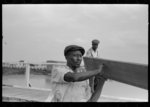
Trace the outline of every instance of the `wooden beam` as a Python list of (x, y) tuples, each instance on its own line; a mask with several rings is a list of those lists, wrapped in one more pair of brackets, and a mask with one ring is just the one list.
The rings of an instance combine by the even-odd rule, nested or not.
[(105, 59), (97, 58), (92, 58), (84, 57), (83, 60), (84, 60), (85, 68), (88, 70), (93, 70), (98, 68), (100, 64), (104, 64), (104, 65), (103, 69), (104, 73), (103, 75), (108, 78), (114, 80), (131, 85), (141, 88), (146, 89), (148, 89), (148, 66), (143, 64), (132, 63), (116, 61), (109, 60)]

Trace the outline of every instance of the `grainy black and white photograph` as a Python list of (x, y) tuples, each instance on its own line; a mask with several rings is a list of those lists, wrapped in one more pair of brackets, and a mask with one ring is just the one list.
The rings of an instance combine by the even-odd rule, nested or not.
[(2, 102), (148, 102), (148, 23), (148, 4), (3, 4), (2, 7)]

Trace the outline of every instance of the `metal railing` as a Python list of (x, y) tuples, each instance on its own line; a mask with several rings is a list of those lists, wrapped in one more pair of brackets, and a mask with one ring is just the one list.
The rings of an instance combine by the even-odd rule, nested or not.
[(3, 62), (3, 66), (2, 64), (3, 67), (14, 68), (25, 68), (25, 73), (26, 83), (26, 87), (31, 87), (30, 80), (30, 73), (31, 69), (36, 69), (41, 70), (45, 69), (52, 70), (54, 66), (55, 67), (58, 67), (56, 66), (62, 67), (66, 65), (65, 63), (22, 63), (10, 62), (12, 63), (7, 62)]

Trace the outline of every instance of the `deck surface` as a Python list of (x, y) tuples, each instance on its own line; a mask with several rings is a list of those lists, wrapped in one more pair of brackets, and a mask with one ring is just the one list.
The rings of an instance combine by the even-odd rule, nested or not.
[(44, 102), (48, 99), (49, 95), (52, 95), (51, 90), (42, 90), (30, 88), (13, 87), (7, 86), (3, 86), (2, 89), (2, 94), (3, 98), (8, 98), (21, 99), (29, 101)]
[[(29, 88), (30, 89), (24, 88), (13, 87), (3, 86), (2, 92), (3, 102), (51, 102), (52, 95), (51, 96), (51, 91), (33, 89)], [(146, 101), (141, 100), (137, 100), (131, 99), (133, 100), (127, 99), (123, 99), (112, 97), (114, 98), (112, 98), (108, 96), (104, 96), (102, 95), (98, 101), (99, 102), (148, 102)], [(49, 97), (50, 95), (51, 97)]]

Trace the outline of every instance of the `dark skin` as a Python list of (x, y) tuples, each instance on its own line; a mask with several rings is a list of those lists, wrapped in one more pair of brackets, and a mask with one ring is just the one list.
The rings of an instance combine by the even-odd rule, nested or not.
[(103, 86), (105, 82), (107, 79), (108, 78), (103, 77), (103, 76), (98, 74), (97, 76), (96, 74), (97, 81), (98, 83), (96, 87), (94, 93), (93, 91), (91, 98), (87, 101), (90, 102), (94, 102), (98, 100), (102, 91)]
[(67, 66), (69, 66), (72, 70), (76, 72), (75, 70), (80, 67), (80, 66), (82, 59), (82, 53), (79, 51), (71, 51), (73, 52), (69, 52), (66, 57), (67, 62)]
[[(70, 72), (66, 73), (64, 76), (64, 80), (68, 82), (77, 82), (86, 80), (90, 78), (99, 74), (100, 74), (101, 71), (103, 67), (103, 65), (101, 65), (99, 69), (87, 72), (83, 72), (77, 73), (77, 70), (80, 66), (82, 59), (82, 53), (79, 51), (73, 51), (69, 53), (68, 53), (66, 57), (67, 62), (67, 66), (68, 66), (72, 69), (74, 73)], [(92, 95), (90, 99), (89, 98), (88, 102), (96, 102), (98, 99), (96, 95), (97, 95), (96, 93), (100, 90), (96, 91), (92, 94)]]
[(98, 44), (96, 44), (92, 43), (92, 48), (95, 52), (97, 50), (98, 46)]

